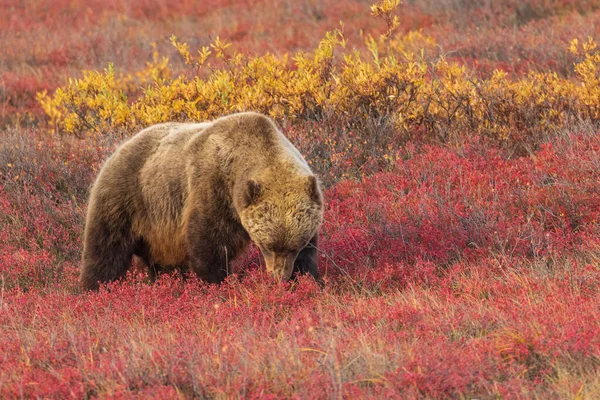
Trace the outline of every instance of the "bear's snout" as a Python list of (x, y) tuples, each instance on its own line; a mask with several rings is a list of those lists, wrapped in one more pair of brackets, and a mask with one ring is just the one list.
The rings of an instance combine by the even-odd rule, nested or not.
[(295, 261), (297, 254), (280, 254), (272, 253), (270, 254), (263, 254), (265, 260), (266, 266), (267, 271), (273, 275), (278, 281), (288, 280), (291, 278)]

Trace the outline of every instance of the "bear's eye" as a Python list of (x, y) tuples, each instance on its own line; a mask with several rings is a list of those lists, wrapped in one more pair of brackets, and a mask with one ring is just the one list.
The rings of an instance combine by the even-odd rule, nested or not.
[(298, 248), (300, 249), (291, 249), (287, 251), (289, 252), (286, 252), (290, 255), (297, 255), (302, 248)]
[(296, 250), (285, 247), (275, 246), (271, 246), (273, 247), (268, 247), (265, 249), (271, 253), (282, 255), (290, 255), (294, 254), (298, 251)]

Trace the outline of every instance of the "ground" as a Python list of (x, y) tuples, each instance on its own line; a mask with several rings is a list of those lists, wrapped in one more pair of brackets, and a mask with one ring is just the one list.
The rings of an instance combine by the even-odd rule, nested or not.
[[(499, 99), (505, 93), (492, 85), (496, 69), (505, 72), (509, 81), (541, 88), (534, 104), (525, 95), (501, 106), (487, 104), (496, 116), (477, 119), (464, 110), (476, 110), (479, 103), (465, 105), (460, 88), (442, 79), (435, 93), (446, 94), (460, 105), (445, 121), (412, 121), (407, 128), (393, 123), (394, 108), (358, 108), (344, 114), (347, 104), (331, 96), (317, 112), (278, 116), (277, 120), (325, 182), (326, 210), (318, 258), (325, 282), (323, 289), (306, 276), (294, 283), (276, 284), (268, 275), (256, 247), (234, 265), (236, 273), (220, 286), (168, 275), (151, 285), (142, 268), (134, 268), (124, 281), (105, 286), (97, 293), (82, 293), (77, 282), (88, 189), (105, 157), (111, 153), (133, 123), (114, 133), (115, 119), (89, 119), (102, 122), (73, 133), (55, 128), (35, 97), (45, 89), (50, 94), (87, 70), (103, 70), (110, 61), (121, 72), (134, 74), (144, 69), (156, 51), (169, 57), (172, 74), (191, 73), (169, 39), (173, 34), (195, 52), (220, 37), (245, 55), (311, 53), (326, 33), (344, 24), (345, 49), (370, 54), (365, 38), (386, 32), (385, 22), (369, 15), (370, 2), (258, 1), (135, 1), (15, 1), (6, 4), (10, 17), (0, 20), (0, 380), (0, 397), (48, 398), (93, 397), (128, 398), (249, 398), (597, 398), (600, 394), (600, 223), (600, 140), (594, 82), (600, 63), (592, 54), (583, 60), (569, 49), (572, 40), (598, 39), (600, 13), (595, 1), (507, 1), (501, 7), (485, 1), (412, 1), (398, 7), (399, 25), (392, 34), (407, 51), (424, 46), (465, 69), (465, 76), (481, 84), (468, 97), (492, 88)], [(364, 92), (377, 98), (376, 70), (365, 69)], [(140, 88), (124, 89), (132, 102), (145, 97)], [(81, 114), (83, 107), (74, 102), (64, 103)], [(498, 131), (486, 123), (506, 124)], [(409, 35), (420, 28), (421, 37)]]

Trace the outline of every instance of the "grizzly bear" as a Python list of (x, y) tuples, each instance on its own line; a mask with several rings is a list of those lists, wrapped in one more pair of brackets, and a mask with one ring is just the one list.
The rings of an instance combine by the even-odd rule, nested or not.
[(230, 273), (230, 262), (242, 252), (251, 240), (257, 245), (265, 261), (266, 269), (279, 280), (287, 280), (299, 273), (308, 273), (318, 280), (317, 257), (318, 233), (323, 219), (323, 199), (319, 182), (300, 153), (278, 129), (270, 118), (258, 113), (246, 112), (226, 116), (210, 122), (198, 123), (165, 123), (148, 127), (123, 143), (103, 165), (91, 190), (84, 233), (84, 245), (80, 281), (85, 289), (96, 290), (100, 283), (123, 278), (135, 254), (148, 266), (150, 276), (154, 278), (157, 272), (177, 269), (193, 272), (205, 281), (219, 283)]

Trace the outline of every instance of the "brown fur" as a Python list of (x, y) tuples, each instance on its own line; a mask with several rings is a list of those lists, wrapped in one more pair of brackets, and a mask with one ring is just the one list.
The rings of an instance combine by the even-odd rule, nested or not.
[(318, 279), (316, 248), (323, 210), (322, 194), (317, 180), (300, 154), (267, 117), (256, 113), (239, 113), (201, 124), (168, 123), (149, 127), (122, 144), (103, 166), (91, 191), (85, 230), (81, 284), (87, 289), (97, 289), (99, 283), (118, 279), (126, 273), (133, 255), (137, 255), (148, 265), (152, 278), (160, 270), (178, 268), (195, 272), (198, 276), (210, 282), (221, 282), (229, 271), (229, 262), (241, 253), (251, 238), (260, 248), (269, 271), (279, 278), (289, 278), (297, 273), (309, 273)]

